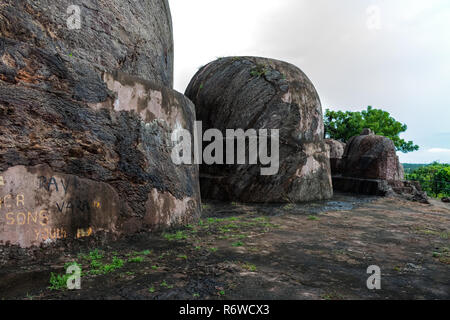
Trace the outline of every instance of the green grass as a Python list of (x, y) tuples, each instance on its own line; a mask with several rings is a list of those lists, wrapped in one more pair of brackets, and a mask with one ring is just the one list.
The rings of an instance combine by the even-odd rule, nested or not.
[[(50, 284), (49, 289), (52, 290), (62, 290), (67, 289), (67, 280), (74, 274), (67, 274), (67, 273), (60, 275), (61, 274), (56, 274), (52, 272), (50, 276), (50, 281), (49, 279)], [(65, 271), (71, 266), (74, 265), (78, 266), (81, 270), (81, 266), (76, 262), (69, 262), (71, 263), (66, 263), (64, 267)]]
[(240, 247), (244, 246), (244, 243), (240, 241), (239, 241), (232, 243), (232, 246), (235, 247)]
[(52, 272), (51, 275), (50, 280), (50, 284), (49, 289), (52, 290), (63, 290), (67, 288), (67, 281), (71, 275), (69, 274), (64, 274), (62, 275), (56, 274)]
[(93, 260), (91, 263), (91, 267), (90, 274), (96, 275), (103, 274), (107, 274), (116, 271), (116, 270), (121, 268), (124, 266), (125, 262), (124, 260), (114, 256), (111, 263), (107, 264), (103, 264), (101, 261), (97, 260)]
[(269, 70), (267, 66), (266, 65), (262, 65), (258, 64), (256, 67), (251, 70), (250, 75), (253, 77), (260, 77), (266, 75)]
[(144, 250), (139, 252), (134, 252), (130, 255), (139, 256), (147, 256), (151, 254), (152, 254), (152, 250)]
[(309, 217), (308, 215), (308, 220), (313, 221), (317, 221), (321, 219), (316, 216), (310, 215)]
[(172, 285), (168, 285), (168, 283), (164, 280), (160, 285), (160, 286), (168, 289), (172, 289), (174, 286)]
[(255, 272), (257, 271), (257, 267), (253, 264), (249, 263), (244, 263), (243, 265), (242, 263), (242, 268), (251, 272)]
[(135, 257), (128, 259), (128, 262), (133, 263), (142, 263), (144, 260), (144, 258), (140, 256), (136, 256), (138, 257)]
[(186, 240), (188, 239), (188, 235), (183, 231), (177, 231), (176, 233), (172, 233), (172, 234), (167, 233), (163, 235), (166, 240), (171, 241), (175, 241)]
[(154, 287), (152, 286), (153, 287), (149, 288), (149, 292), (152, 293), (154, 293), (156, 291)]

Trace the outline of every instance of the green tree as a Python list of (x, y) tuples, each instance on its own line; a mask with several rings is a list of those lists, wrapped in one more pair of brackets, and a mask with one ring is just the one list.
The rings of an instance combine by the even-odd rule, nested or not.
[(388, 112), (378, 109), (373, 109), (370, 105), (366, 110), (359, 112), (353, 112), (349, 111), (345, 112), (341, 111), (332, 111), (327, 108), (324, 119), (326, 137), (346, 142), (352, 137), (360, 134), (364, 128), (370, 128), (375, 134), (384, 136), (390, 138), (394, 143), (397, 150), (405, 153), (419, 150), (419, 146), (415, 145), (412, 141), (406, 141), (400, 138), (400, 133), (407, 131), (407, 125), (396, 121)]
[(406, 178), (409, 180), (419, 181), (424, 191), (426, 191), (430, 196), (437, 197), (446, 197), (450, 196), (450, 164), (441, 164), (437, 162), (431, 164), (417, 169), (406, 175)]

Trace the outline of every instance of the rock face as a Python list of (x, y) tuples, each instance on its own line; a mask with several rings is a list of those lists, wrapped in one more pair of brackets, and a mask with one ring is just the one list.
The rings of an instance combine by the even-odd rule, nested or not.
[[(148, 80), (160, 82), (169, 88), (173, 86), (173, 37), (171, 15), (167, 0), (126, 1), (118, 0), (99, 1), (87, 0), (80, 2), (68, 0), (2, 0), (0, 7), (0, 37), (12, 39), (31, 46), (37, 50), (43, 49), (55, 59), (70, 60), (74, 68), (80, 70), (86, 77), (90, 77), (92, 73), (120, 71)], [(17, 66), (18, 77), (25, 79), (35, 76), (32, 63)], [(79, 29), (74, 29), (78, 18), (80, 22)], [(12, 63), (12, 59), (7, 56), (3, 60)], [(70, 5), (79, 4), (79, 11)]]
[(330, 154), (330, 162), (332, 175), (340, 174), (342, 170), (342, 159), (345, 150), (346, 144), (340, 141), (332, 139), (326, 139), (325, 142), (328, 145)]
[[(56, 94), (25, 86), (0, 82), (0, 199), (4, 200), (0, 208), (0, 242), (30, 246), (55, 239), (58, 229), (62, 238), (72, 238), (94, 234), (99, 231), (109, 231), (119, 235), (188, 223), (196, 219), (200, 212), (200, 197), (197, 166), (177, 166), (171, 162), (171, 133), (176, 126), (193, 129), (195, 114), (194, 105), (182, 95), (153, 83), (119, 74), (104, 74), (105, 101), (94, 104), (71, 99), (71, 95)], [(34, 219), (36, 212), (45, 212), (46, 222), (35, 224)], [(23, 220), (23, 214), (28, 218), (29, 212), (33, 221)], [(51, 236), (47, 238), (47, 229)]]
[(200, 69), (191, 81), (185, 93), (195, 104), (198, 120), (202, 121), (204, 130), (212, 128), (220, 130), (225, 135), (226, 129), (279, 129), (279, 170), (275, 175), (265, 176), (260, 175), (260, 166), (247, 164), (239, 165), (201, 165), (201, 189), (203, 198), (248, 202), (298, 202), (330, 198), (332, 194), (332, 187), (327, 149), (323, 140), (324, 131), (320, 99), (312, 83), (300, 69), (288, 63), (264, 58), (248, 57), (230, 57), (217, 60)]
[(345, 148), (344, 154), (340, 162), (340, 171), (333, 171), (333, 186), (334, 190), (339, 191), (382, 196), (400, 196), (408, 200), (424, 203), (428, 203), (428, 199), (426, 193), (422, 191), (420, 184), (412, 181), (404, 181), (404, 171), (396, 153), (395, 144), (388, 138), (376, 135), (369, 129), (364, 129), (361, 135), (353, 137), (349, 140)]
[(348, 142), (343, 157), (343, 165), (342, 172), (344, 176), (367, 179), (398, 180), (403, 180), (404, 176), (403, 167), (399, 161), (393, 141), (385, 137), (375, 135), (367, 129), (359, 136), (352, 137)]
[[(107, 232), (116, 236), (185, 224), (193, 221), (200, 215), (200, 193), (198, 167), (194, 165), (177, 166), (172, 161), (172, 132), (179, 126), (193, 131), (195, 117), (195, 107), (189, 99), (168, 87), (172, 81), (172, 40), (169, 11), (165, 1), (126, 2), (118, 1), (84, 1), (81, 10), (85, 27), (80, 30), (67, 30), (64, 18), (67, 1), (5, 1), (0, 6), (0, 185), (0, 244), (9, 244), (27, 247), (64, 239), (75, 239)], [(115, 70), (119, 70), (145, 77), (138, 78)], [(167, 63), (165, 59), (163, 46), (167, 46)], [(142, 42), (135, 42), (142, 36)]]

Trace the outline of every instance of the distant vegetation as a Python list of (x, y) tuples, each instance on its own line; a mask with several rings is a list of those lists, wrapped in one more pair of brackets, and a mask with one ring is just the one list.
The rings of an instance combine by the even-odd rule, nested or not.
[(446, 197), (450, 197), (450, 164), (443, 164), (436, 162), (428, 165), (418, 164), (404, 164), (406, 179), (420, 182), (421, 185), (424, 191), (426, 191), (429, 196), (434, 197), (441, 198)]
[(412, 173), (414, 170), (430, 165), (428, 164), (418, 164), (406, 163), (401, 164), (403, 165), (405, 173), (406, 174)]
[(414, 144), (412, 141), (406, 141), (400, 138), (400, 133), (407, 131), (407, 125), (396, 121), (388, 112), (378, 109), (373, 109), (370, 105), (366, 110), (359, 112), (353, 112), (349, 111), (345, 112), (339, 111), (332, 111), (327, 109), (324, 117), (325, 131), (326, 137), (332, 139), (339, 140), (345, 143), (352, 137), (360, 134), (364, 128), (369, 128), (376, 134), (390, 138), (394, 143), (397, 150), (406, 153), (419, 150), (419, 146)]

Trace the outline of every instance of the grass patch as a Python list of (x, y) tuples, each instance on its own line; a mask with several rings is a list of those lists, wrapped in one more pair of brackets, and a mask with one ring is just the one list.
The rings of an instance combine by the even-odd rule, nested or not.
[(188, 239), (188, 235), (183, 231), (178, 231), (175, 233), (170, 233), (172, 234), (167, 233), (163, 235), (166, 240), (171, 241), (177, 241), (186, 240)]
[(138, 257), (135, 257), (128, 259), (128, 262), (133, 263), (142, 263), (144, 260), (144, 258), (140, 256), (136, 256)]
[(93, 260), (91, 263), (91, 267), (90, 274), (96, 275), (103, 274), (107, 274), (112, 272), (123, 267), (125, 263), (124, 260), (114, 256), (111, 263), (107, 264), (103, 264), (101, 261), (97, 260)]
[(261, 77), (265, 75), (269, 70), (267, 66), (265, 65), (258, 64), (251, 70), (250, 75), (253, 77)]
[(257, 270), (257, 269), (256, 265), (249, 263), (244, 263), (243, 265), (242, 263), (242, 268), (251, 272), (256, 272)]
[(173, 287), (173, 285), (168, 285), (168, 283), (164, 280), (160, 285), (160, 286), (168, 289), (172, 289)]
[(50, 279), (50, 284), (49, 289), (52, 290), (62, 290), (67, 289), (67, 280), (69, 279), (70, 275), (68, 274), (58, 275), (60, 274), (54, 274), (52, 271)]
[[(67, 283), (68, 279), (74, 274), (67, 274), (67, 273), (60, 275), (61, 274), (56, 274), (52, 272), (50, 276), (50, 280), (49, 281), (50, 285), (48, 288), (51, 290), (62, 290), (67, 289)], [(64, 268), (66, 272), (69, 267), (74, 265), (79, 267), (81, 270), (81, 266), (76, 262), (71, 262), (65, 264)]]
[(244, 246), (244, 243), (240, 241), (239, 241), (232, 243), (232, 246), (235, 247), (240, 247)]
[(439, 260), (439, 262), (450, 265), (450, 248), (448, 247), (444, 247), (442, 248), (441, 248), (437, 251), (433, 252), (433, 258), (435, 258)]

